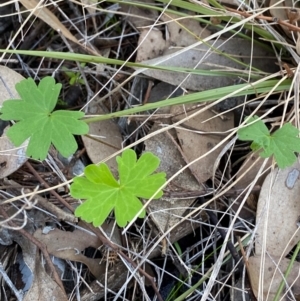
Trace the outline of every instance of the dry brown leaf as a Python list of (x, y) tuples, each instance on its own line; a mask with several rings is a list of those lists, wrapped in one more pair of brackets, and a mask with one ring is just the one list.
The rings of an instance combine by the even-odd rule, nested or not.
[[(168, 228), (179, 222), (181, 220), (184, 213), (194, 201), (194, 199), (183, 199), (179, 197), (171, 196), (167, 199), (163, 200), (154, 200), (148, 205), (147, 209), (150, 214), (150, 216), (159, 229), (163, 232)], [(164, 171), (169, 179), (185, 165), (185, 163), (179, 151), (170, 137), (166, 133), (162, 133), (151, 138), (145, 141), (146, 150), (149, 151), (158, 156), (161, 161), (158, 171)], [(202, 191), (203, 189), (198, 183), (189, 170), (185, 169), (168, 185), (167, 189), (174, 193), (176, 196), (176, 192), (189, 191)], [(153, 126), (152, 132), (160, 128), (157, 126)]]
[[(239, 178), (247, 171), (246, 175), (244, 176), (239, 180), (235, 186), (235, 189), (244, 189), (253, 182), (261, 166), (265, 159), (260, 157), (258, 152), (251, 152), (247, 157), (238, 171), (236, 175), (237, 180)], [(256, 185), (262, 185), (267, 175), (268, 174), (264, 174), (262, 175), (261, 175), (256, 183)], [(264, 169), (265, 170), (272, 165), (272, 158), (270, 158), (267, 163)], [(249, 166), (252, 166), (250, 170), (247, 170), (251, 167)], [(254, 165), (252, 163), (256, 162)]]
[[(158, 201), (153, 201), (148, 205), (147, 210), (151, 218), (161, 232), (163, 232), (170, 227), (180, 222), (184, 214), (194, 201), (194, 199), (184, 199), (181, 197), (176, 196), (176, 192), (197, 191), (201, 192), (203, 189), (198, 183), (191, 173), (189, 169), (185, 169), (169, 184), (166, 190), (170, 192), (170, 196), (164, 198)], [(176, 134), (174, 130), (156, 135), (145, 141), (146, 150), (149, 151), (158, 156), (161, 162), (159, 167), (159, 171), (165, 172), (168, 178), (169, 178), (179, 171), (185, 164), (185, 163), (175, 143), (176, 138)], [(148, 101), (149, 102), (155, 102), (173, 95), (171, 97), (182, 95), (183, 91), (179, 88), (163, 82), (162, 82), (152, 87)], [(170, 114), (170, 107), (166, 107), (159, 110), (159, 113)], [(157, 124), (152, 127), (151, 132), (153, 132), (160, 129), (160, 128)], [(170, 119), (164, 119), (163, 123), (170, 123)]]
[(57, 229), (52, 230), (47, 234), (43, 234), (41, 229), (39, 229), (34, 233), (34, 237), (44, 244), (45, 244), (49, 253), (50, 254), (58, 258), (84, 263), (89, 269), (92, 274), (98, 279), (105, 271), (105, 266), (100, 265), (100, 259), (95, 259), (84, 256), (81, 252), (85, 249), (91, 246), (97, 249), (97, 248), (101, 246), (101, 242), (99, 241), (98, 237), (90, 235), (86, 232), (77, 229), (72, 232), (68, 232)]
[(74, 36), (59, 20), (50, 10), (43, 5), (43, 2), (41, 2), (37, 0), (20, 0), (20, 1), (25, 8), (31, 11), (33, 11), (33, 14), (39, 18), (44, 22), (54, 29), (55, 31), (60, 30), (63, 35), (71, 41), (75, 43), (80, 45), (79, 41), (74, 37)]
[[(105, 121), (95, 122), (89, 124), (89, 135), (98, 140), (95, 140), (87, 136), (82, 136), (83, 142), (85, 146), (87, 153), (89, 157), (93, 163), (98, 163), (103, 160), (110, 156), (117, 151), (121, 149), (122, 139), (121, 134), (119, 128), (117, 124), (110, 120), (103, 120)], [(103, 114), (105, 113), (99, 105), (95, 104), (89, 107), (89, 114)], [(117, 164), (115, 158), (114, 158), (107, 161), (106, 162), (114, 174), (116, 175), (117, 171)]]
[(161, 16), (161, 20), (166, 23), (169, 34), (168, 41), (170, 46), (174, 46), (181, 47), (189, 46), (211, 35), (211, 32), (201, 26), (199, 21), (192, 18), (192, 16), (182, 19), (177, 15), (168, 13)]
[(163, 37), (163, 32), (160, 30), (155, 28), (151, 29), (146, 28), (141, 30), (141, 31), (138, 43), (139, 47), (137, 53), (136, 62), (138, 62), (152, 59), (163, 55), (166, 50), (171, 46), (186, 47), (200, 40), (198, 38), (204, 38), (210, 35), (210, 31), (207, 30), (201, 27), (199, 22), (191, 18), (177, 20), (178, 16), (171, 14), (164, 14), (161, 19), (164, 22), (166, 22), (166, 29), (168, 32), (168, 38), (167, 39)]
[[(193, 49), (185, 50), (184, 48), (179, 50), (175, 49), (169, 49), (165, 51), (163, 56), (142, 62), (143, 64), (165, 66), (188, 68), (193, 68), (217, 72), (220, 70), (229, 72), (235, 70), (244, 70), (245, 67), (226, 57), (217, 53), (206, 45), (203, 44)], [(236, 59), (241, 59), (243, 63), (249, 64), (252, 56), (252, 66), (267, 72), (274, 72), (279, 70), (275, 64), (276, 58), (271, 56), (266, 50), (259, 47), (244, 39), (233, 38), (226, 41), (220, 40), (211, 42), (215, 48), (224, 53), (226, 53)], [(189, 74), (187, 79), (187, 74), (176, 71), (164, 71), (156, 69), (144, 69), (143, 73), (153, 78), (175, 85), (179, 85), (183, 88), (195, 91), (199, 91), (218, 88), (233, 85), (236, 81), (238, 77), (232, 76), (214, 76)], [(256, 73), (252, 68), (251, 74)]]
[[(273, 256), (271, 258), (266, 255), (265, 260), (262, 264), (260, 256), (250, 257), (248, 261), (249, 275), (250, 275), (251, 285), (253, 291), (258, 300), (270, 301), (275, 299), (274, 298), (289, 264), (290, 260), (285, 258), (280, 259), (279, 257)], [(293, 293), (299, 295), (300, 287), (300, 281), (299, 277), (300, 263), (294, 261), (292, 269), (288, 277), (285, 281), (290, 286)], [(259, 285), (263, 282), (263, 289), (262, 293), (258, 297)], [(262, 280), (260, 279), (261, 275), (261, 270), (263, 266), (263, 276)], [(292, 299), (279, 299), (282, 300), (295, 300), (291, 298)], [(286, 293), (285, 289), (282, 293)], [(284, 296), (282, 294), (280, 297)]]
[(35, 267), (34, 272), (34, 281), (31, 287), (25, 296), (24, 301), (39, 301), (43, 300), (64, 301), (68, 301), (68, 298), (62, 290), (56, 283), (45, 271), (40, 257), (38, 253), (36, 253), (36, 262), (38, 262)]
[[(101, 258), (89, 258), (81, 253), (85, 248), (92, 247), (98, 249), (102, 244), (98, 237), (82, 230), (77, 229), (72, 232), (63, 231), (58, 229), (55, 229), (44, 235), (40, 229), (34, 233), (34, 237), (46, 245), (49, 253), (50, 254), (58, 258), (84, 263), (89, 269), (92, 274), (98, 279), (104, 275), (106, 267), (104, 260), (102, 264)], [(109, 224), (104, 224), (102, 228), (111, 239), (115, 243), (120, 244), (121, 240), (118, 232), (116, 229), (113, 233), (112, 227), (113, 223)]]
[[(58, 284), (46, 273), (44, 266), (43, 260), (40, 258), (39, 251), (36, 245), (32, 243), (29, 239), (18, 232), (19, 231), (8, 230), (10, 235), (10, 239), (16, 242), (20, 246), (22, 250), (22, 254), (24, 262), (31, 272), (33, 276), (33, 280), (30, 279), (30, 275), (26, 274), (27, 278), (22, 280), (26, 281), (25, 285), (30, 287), (24, 298), (24, 301), (36, 301), (47, 300), (64, 301), (68, 301), (66, 294), (62, 290)], [(30, 222), (27, 223), (24, 229), (26, 231), (29, 233), (33, 233), (34, 227), (39, 225), (39, 219), (45, 221), (45, 214), (40, 211), (31, 210), (27, 212), (30, 218)], [(7, 212), (10, 216), (16, 212), (15, 208), (11, 207)], [(16, 216), (21, 220), (24, 219), (20, 216)]]
[(163, 233), (170, 228), (177, 224), (181, 222), (185, 213), (195, 201), (195, 199), (171, 198), (167, 200), (163, 199), (159, 200), (154, 200), (149, 204), (147, 208), (147, 213), (148, 211), (150, 217), (161, 233)]
[[(28, 142), (29, 141), (25, 141), (20, 147), (16, 148), (7, 137), (4, 133), (0, 138), (0, 178), (6, 177), (14, 172), (18, 169), (27, 161), (26, 150)], [(24, 79), (20, 74), (4, 66), (0, 66), (0, 75), (1, 79), (0, 92), (0, 106), (5, 100), (12, 99), (18, 99), (20, 98), (15, 88), (16, 84)]]
[[(273, 300), (289, 264), (289, 259), (285, 258), (300, 240), (299, 226), (297, 224), (299, 220), (300, 204), (299, 200), (300, 186), (300, 165), (297, 161), (293, 166), (282, 170), (276, 168), (267, 176), (262, 186), (259, 198), (256, 216), (257, 230), (257, 236), (255, 244), (255, 251), (256, 257), (249, 257), (249, 273), (253, 290), (258, 299), (266, 301)], [(294, 261), (292, 269), (287, 280), (288, 285), (292, 285), (292, 292), (299, 294), (300, 290), (299, 272), (300, 264)], [(262, 246), (265, 240), (265, 248)]]
[[(183, 152), (188, 163), (205, 154), (218, 144), (225, 136), (221, 134), (233, 128), (234, 124), (234, 117), (232, 112), (225, 114), (223, 114), (224, 120), (215, 116), (215, 114), (208, 110), (207, 110), (193, 118), (190, 119), (176, 128), (177, 135)], [(203, 183), (212, 177), (213, 173), (214, 164), (223, 147), (221, 145), (220, 147), (189, 167), (196, 179), (201, 183)], [(196, 112), (199, 109), (191, 110), (186, 114), (184, 110), (189, 110), (193, 105), (187, 105), (184, 109), (183, 106), (173, 106), (171, 112), (176, 115), (172, 121), (176, 122)], [(202, 122), (212, 117), (214, 118), (206, 122)], [(206, 133), (214, 132), (214, 134), (206, 134)], [(199, 134), (195, 132), (199, 130)], [(204, 132), (205, 134), (201, 134), (200, 132)]]
[[(258, 152), (252, 152), (248, 154), (246, 159), (238, 171), (236, 175), (236, 179), (238, 179), (245, 173), (246, 173), (237, 183), (234, 188), (240, 191), (245, 189), (245, 193), (241, 194), (241, 196), (236, 200), (241, 200), (244, 196), (247, 191), (247, 187), (252, 183), (256, 176), (261, 166), (265, 159), (260, 157)], [(247, 200), (247, 203), (251, 209), (256, 211), (257, 204), (257, 200), (259, 195), (259, 191), (255, 191), (250, 194)], [(253, 217), (253, 213), (245, 208), (242, 208), (239, 214), (240, 218), (247, 219)], [(255, 184), (257, 186), (262, 186), (263, 182), (265, 179), (268, 173), (265, 173), (260, 176)], [(264, 171), (271, 166), (272, 162), (272, 158), (269, 158), (268, 162), (266, 163)], [(239, 206), (239, 202), (235, 202), (232, 206), (233, 210), (237, 210)], [(249, 203), (254, 201), (253, 206)], [(251, 167), (250, 171), (248, 169)]]
[[(300, 239), (297, 223), (299, 219), (300, 205), (299, 199), (300, 191), (300, 183), (299, 178), (300, 168), (300, 164), (296, 163), (291, 167), (281, 170), (275, 169), (267, 176), (263, 184), (259, 198), (256, 218), (257, 226), (257, 238), (255, 246), (255, 251), (257, 255), (261, 254), (266, 251), (273, 256), (286, 256), (298, 242)], [(262, 243), (264, 235), (266, 236), (266, 250), (262, 249)], [(267, 202), (269, 202), (269, 210), (267, 213)], [(267, 227), (263, 226), (267, 221)]]
[[(126, 21), (130, 22), (132, 24), (136, 27), (140, 27), (149, 26), (153, 24), (157, 18), (158, 16), (158, 11), (157, 11), (153, 9), (148, 9), (143, 7), (139, 7), (134, 5), (127, 5), (120, 2), (120, 11), (124, 13), (126, 17)], [(151, 0), (143, 0), (144, 5), (145, 4), (153, 4), (155, 7), (155, 1)]]
[[(161, 160), (160, 165), (157, 170), (161, 172), (165, 172), (167, 178), (169, 178), (179, 171), (183, 167), (186, 165), (177, 147), (171, 139), (172, 135), (175, 139), (176, 134), (170, 131), (170, 135), (163, 133), (156, 135), (145, 141), (146, 150), (150, 151), (156, 155)], [(171, 181), (169, 189), (176, 191), (198, 191), (202, 189), (202, 188), (194, 177), (188, 169), (184, 169), (176, 178)], [(161, 128), (156, 125), (150, 130), (153, 132)]]
[[(99, 239), (96, 235), (92, 235), (87, 232), (82, 230), (76, 229), (72, 232), (64, 231), (57, 229), (52, 230), (46, 234), (43, 234), (41, 229), (39, 229), (35, 232), (34, 236), (42, 242), (48, 245), (48, 252), (56, 251), (58, 249), (70, 248), (71, 249), (77, 250), (80, 252), (84, 250), (85, 248), (92, 247), (97, 249), (102, 244)], [(59, 241), (56, 244), (55, 240)]]
[(163, 33), (159, 30), (153, 29), (152, 30), (146, 29), (142, 29), (140, 33), (138, 44), (139, 45), (137, 53), (136, 62), (139, 62), (144, 60), (148, 60), (162, 55), (165, 50), (168, 46), (169, 45), (163, 37)]

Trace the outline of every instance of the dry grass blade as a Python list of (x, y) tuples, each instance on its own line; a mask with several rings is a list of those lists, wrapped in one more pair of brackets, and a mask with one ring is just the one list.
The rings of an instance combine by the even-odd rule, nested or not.
[(80, 44), (78, 40), (75, 37), (59, 20), (47, 7), (42, 4), (43, 2), (36, 0), (20, 0), (20, 1), (29, 11), (33, 11), (33, 14), (39, 18), (44, 22), (54, 29), (55, 31), (60, 30), (63, 35), (68, 39), (73, 42), (77, 44)]

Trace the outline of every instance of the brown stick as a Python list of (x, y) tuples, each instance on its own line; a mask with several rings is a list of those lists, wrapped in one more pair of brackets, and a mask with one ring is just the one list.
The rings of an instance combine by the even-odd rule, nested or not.
[[(48, 252), (46, 246), (39, 241), (29, 233), (27, 232), (23, 229), (15, 229), (17, 230), (12, 229), (12, 230), (20, 232), (20, 233), (39, 248), (43, 254), (53, 276), (56, 283), (57, 283), (64, 293), (66, 296), (66, 293), (64, 287), (60, 278), (52, 262)], [(0, 213), (5, 219), (9, 219), (9, 217), (5, 210), (0, 206)], [(14, 228), (18, 228), (18, 226), (12, 221), (7, 221), (7, 223), (10, 227)]]
[[(258, 19), (265, 20), (267, 21), (274, 22), (274, 21), (279, 24), (287, 27), (291, 30), (289, 31), (295, 31), (300, 32), (300, 28), (299, 27), (281, 20), (279, 19), (275, 19), (272, 17), (271, 17), (260, 15), (261, 16), (256, 16), (253, 18)], [(233, 12), (242, 16), (247, 17), (253, 16), (253, 14), (250, 14), (246, 12), (242, 11), (241, 11), (227, 7), (225, 7), (227, 10)]]
[(238, 243), (240, 247), (241, 253), (243, 258), (247, 273), (248, 277), (248, 279), (250, 286), (251, 299), (256, 300), (258, 300), (257, 299), (254, 294), (253, 289), (254, 287), (252, 283), (251, 284), (251, 280), (249, 268), (249, 262), (248, 262), (246, 254), (242, 243), (240, 237), (238, 237)]
[[(46, 181), (40, 176), (38, 172), (36, 172), (36, 171), (29, 162), (26, 162), (25, 164), (27, 167), (32, 173), (39, 181), (42, 184), (47, 188), (51, 188), (50, 187)], [(50, 193), (58, 199), (61, 203), (63, 205), (67, 208), (73, 213), (74, 213), (74, 210), (71, 205), (64, 200), (60, 195), (53, 190), (51, 190)]]

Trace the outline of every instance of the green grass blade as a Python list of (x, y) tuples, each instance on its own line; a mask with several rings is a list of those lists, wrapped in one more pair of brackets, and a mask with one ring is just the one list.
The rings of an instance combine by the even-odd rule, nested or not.
[[(214, 89), (195, 93), (187, 95), (165, 100), (147, 104), (122, 111), (104, 115), (85, 119), (85, 122), (89, 123), (108, 119), (120, 117), (155, 109), (172, 105), (194, 103), (201, 102), (214, 101), (226, 96), (240, 89), (244, 88), (244, 90), (238, 92), (234, 95), (235, 97), (260, 93), (265, 93), (270, 91), (274, 86), (278, 84), (278, 80), (269, 80), (264, 82), (249, 84), (242, 84)], [(289, 89), (292, 83), (290, 79), (288, 79), (281, 82), (274, 90), (274, 92), (284, 91)]]
[[(163, 11), (168, 14), (169, 13), (177, 15), (179, 17), (186, 17), (188, 13), (183, 13), (182, 10), (196, 13), (198, 15), (211, 16), (215, 16), (220, 17), (221, 20), (232, 23), (240, 22), (243, 19), (226, 15), (226, 10), (218, 2), (214, 0), (208, 1), (217, 8), (217, 10), (210, 8), (206, 6), (202, 6), (194, 3), (190, 3), (186, 1), (178, 0), (172, 0), (172, 7), (176, 7), (181, 10), (175, 10), (170, 8), (164, 9), (163, 7), (152, 5), (151, 4), (137, 1), (122, 1), (122, 4), (130, 5), (151, 10), (155, 10), (161, 12)], [(243, 24), (244, 28), (253, 31), (260, 36), (266, 39), (273, 40), (275, 39), (273, 35), (266, 30), (260, 27), (249, 24)], [(246, 39), (251, 40), (251, 37), (239, 32), (233, 31), (235, 30), (230, 30), (230, 32)], [(208, 25), (212, 25), (210, 21), (206, 18), (197, 17), (199, 18), (195, 18), (200, 22)], [(259, 41), (255, 40), (254, 43), (272, 51), (272, 49)], [(120, 0), (107, 0), (107, 2), (112, 3), (120, 3)], [(164, 4), (169, 4), (170, 0), (157, 0)], [(216, 25), (214, 26), (222, 30), (225, 27), (222, 25)], [(279, 45), (277, 46), (280, 48), (283, 46)], [(219, 10), (223, 8), (223, 11)]]
[(287, 279), (293, 267), (294, 262), (295, 262), (300, 251), (300, 242), (298, 242), (298, 243), (292, 257), (290, 261), (287, 269), (285, 273), (284, 274), (284, 278), (281, 282), (274, 299), (274, 301), (278, 301), (281, 297), (282, 292), (286, 285), (286, 283), (285, 279)]
[[(154, 69), (158, 70), (167, 71), (174, 71), (189, 74), (201, 75), (206, 76), (234, 76), (247, 77), (250, 75), (242, 70), (240, 71), (226, 71), (197, 69), (187, 68), (168, 66), (150, 65), (139, 63), (130, 62), (126, 62), (122, 60), (112, 59), (99, 56), (88, 55), (75, 53), (65, 52), (54, 52), (42, 51), (12, 50), (8, 50), (0, 49), (0, 53), (7, 53), (25, 55), (41, 57), (45, 57), (58, 59), (75, 61), (87, 63), (99, 63), (115, 65), (124, 65), (129, 67), (138, 68)], [(258, 70), (262, 74), (256, 74), (252, 71), (251, 78), (255, 79), (259, 79), (263, 75), (267, 74)], [(238, 61), (241, 65), (248, 66), (248, 65)], [(255, 68), (252, 67), (253, 71)], [(236, 60), (229, 57), (231, 59)]]

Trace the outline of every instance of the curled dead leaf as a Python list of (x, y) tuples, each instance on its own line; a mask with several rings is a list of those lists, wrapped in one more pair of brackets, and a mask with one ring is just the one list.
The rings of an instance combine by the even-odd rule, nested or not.
[[(165, 172), (168, 179), (181, 169), (185, 164), (179, 151), (169, 135), (166, 133), (155, 135), (155, 136), (145, 141), (146, 150), (150, 151), (160, 158), (161, 163), (157, 171), (161, 171)], [(147, 209), (150, 214), (150, 216), (160, 231), (164, 231), (169, 227), (171, 227), (182, 219), (182, 215), (186, 212), (189, 207), (194, 201), (194, 199), (184, 199), (176, 198), (171, 196), (167, 199), (152, 202), (148, 205)], [(176, 195), (176, 191), (194, 191), (192, 190), (202, 191), (203, 188), (198, 184), (196, 180), (188, 169), (184, 169), (168, 186), (168, 189), (173, 190)], [(156, 125), (151, 129), (154, 131), (160, 128)]]
[[(27, 161), (26, 150), (28, 142), (29, 141), (25, 141), (20, 147), (16, 148), (7, 137), (4, 130), (4, 134), (0, 138), (0, 178), (6, 177), (14, 172), (18, 169)], [(24, 79), (20, 74), (9, 68), (0, 65), (0, 76), (1, 80), (0, 87), (0, 105), (2, 105), (5, 100), (12, 99), (18, 99), (20, 98), (15, 88), (16, 84)], [(2, 121), (1, 124), (5, 126), (10, 126)], [(2, 127), (2, 131), (5, 129)]]
[[(282, 278), (287, 270), (290, 260), (286, 258), (282, 258), (274, 256), (269, 257), (271, 254), (265, 254), (264, 260), (263, 263), (260, 256), (254, 256), (249, 258), (248, 264), (251, 286), (255, 296), (260, 300), (269, 301), (274, 300), (275, 296), (280, 285), (283, 280), (288, 287), (289, 291), (285, 290), (281, 295), (279, 300), (296, 300), (294, 299), (290, 299), (286, 296), (292, 296), (293, 293), (299, 293), (300, 287), (300, 280), (299, 275), (300, 263), (295, 261), (287, 279)], [(285, 296), (282, 295), (285, 294), (286, 299), (281, 299)], [(263, 286), (261, 285), (263, 282)]]
[[(122, 137), (118, 125), (111, 120), (106, 120), (99, 122), (94, 122), (89, 125), (89, 134), (85, 136), (81, 136), (86, 149), (88, 155), (93, 163), (98, 163), (102, 161), (113, 154), (117, 151), (121, 149)], [(95, 104), (89, 108), (89, 113), (94, 114), (104, 114), (103, 109), (99, 105)], [(114, 157), (106, 162), (116, 176), (117, 170), (117, 163)]]
[[(297, 224), (299, 218), (300, 206), (299, 198), (300, 190), (300, 180), (297, 176), (292, 186), (286, 184), (290, 174), (294, 174), (296, 170), (300, 171), (300, 164), (297, 163), (292, 166), (282, 170), (274, 169), (266, 178), (262, 186), (258, 202), (257, 215), (257, 238), (255, 246), (255, 250), (256, 254), (260, 254), (267, 252), (273, 256), (286, 256), (297, 243), (300, 239), (300, 235)], [(266, 236), (266, 250), (263, 249), (263, 237)]]
[[(186, 74), (185, 72), (158, 70), (160, 69), (147, 69), (143, 70), (144, 74), (153, 78), (194, 91), (199, 91), (219, 88), (233, 85), (239, 76), (227, 76), (219, 75), (220, 71), (227, 72), (236, 72), (243, 73), (248, 77), (247, 67), (243, 64), (252, 64), (252, 66), (266, 72), (277, 72), (278, 68), (275, 63), (277, 59), (264, 49), (255, 45), (245, 39), (233, 38), (224, 42), (223, 40), (211, 41), (212, 45), (202, 44), (192, 49), (185, 49), (188, 47), (181, 47), (180, 49), (174, 48), (167, 49), (162, 56), (149, 60), (143, 62), (143, 64), (164, 66), (168, 66), (184, 68), (199, 69), (206, 71), (206, 74)], [(256, 71), (252, 69), (250, 73), (254, 75)], [(235, 60), (230, 59), (228, 56), (235, 58)], [(237, 60), (240, 60), (242, 64), (238, 63)], [(226, 56), (221, 54), (226, 52)]]
[[(177, 15), (168, 13), (162, 15), (161, 20), (166, 23), (166, 27), (164, 30), (168, 33), (163, 33), (163, 30), (153, 28), (149, 29), (148, 28), (142, 29), (140, 35), (138, 45), (139, 45), (137, 55), (136, 61), (138, 62), (147, 60), (162, 56), (167, 49), (174, 46), (181, 47), (185, 47), (191, 45), (195, 43), (201, 39), (208, 37), (210, 35), (210, 31), (202, 27), (198, 21), (192, 18), (178, 19)], [(164, 37), (165, 34), (168, 37)]]
[(34, 233), (34, 237), (47, 246), (47, 249), (50, 254), (58, 258), (84, 263), (95, 277), (98, 278), (105, 272), (105, 266), (100, 265), (100, 259), (89, 258), (84, 255), (81, 252), (88, 247), (94, 247), (96, 250), (101, 244), (97, 236), (91, 235), (84, 231), (76, 229), (76, 230), (72, 232), (68, 232), (57, 229), (55, 229), (44, 235), (42, 231), (43, 230), (39, 229)]
[[(183, 152), (185, 156), (185, 160), (189, 163), (198, 158), (204, 156), (202, 159), (193, 164), (189, 167), (192, 173), (199, 183), (203, 183), (212, 177), (213, 173), (214, 163), (216, 159), (222, 150), (222, 146), (220, 146), (209, 154), (206, 154), (219, 143), (224, 137), (223, 133), (231, 129), (234, 125), (234, 118), (232, 112), (223, 115), (223, 119), (215, 116), (215, 114), (208, 110), (207, 110), (186, 121), (176, 128), (177, 136)], [(173, 106), (171, 111), (175, 116), (172, 121), (176, 122), (194, 113), (200, 109), (189, 110), (193, 105), (186, 105), (185, 107), (181, 106)]]

